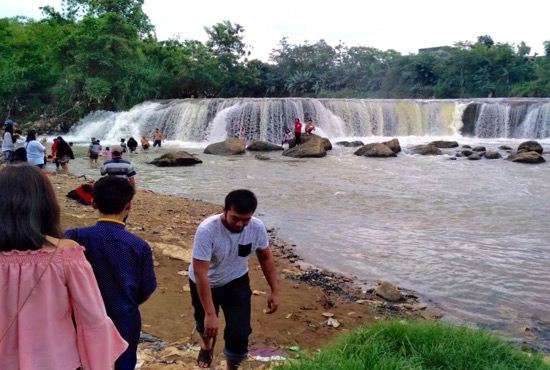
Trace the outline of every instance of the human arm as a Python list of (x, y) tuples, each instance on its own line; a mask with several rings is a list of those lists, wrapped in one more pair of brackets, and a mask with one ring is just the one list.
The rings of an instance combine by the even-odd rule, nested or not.
[(201, 260), (194, 258), (192, 260), (194, 276), (198, 294), (205, 313), (204, 328), (203, 336), (212, 337), (216, 337), (219, 327), (219, 320), (216, 314), (211, 291), (210, 283), (208, 279), (208, 270), (210, 263), (210, 261)]
[(157, 286), (156, 278), (154, 270), (152, 251), (150, 246), (146, 243), (145, 243), (142, 255), (141, 277), (139, 295), (138, 300), (138, 304), (141, 304), (148, 300), (151, 295), (155, 290)]
[(129, 177), (128, 180), (134, 189), (134, 194), (136, 191), (135, 177), (133, 176), (131, 177)]
[(269, 247), (264, 248), (256, 250), (256, 254), (259, 262), (263, 273), (270, 287), (271, 291), (267, 298), (268, 309), (264, 312), (270, 314), (276, 312), (279, 304), (279, 291), (277, 279), (275, 266), (273, 257)]

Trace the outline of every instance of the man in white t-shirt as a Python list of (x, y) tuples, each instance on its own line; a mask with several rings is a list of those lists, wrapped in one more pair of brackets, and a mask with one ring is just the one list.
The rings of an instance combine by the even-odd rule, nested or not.
[(248, 353), (248, 338), (251, 332), (251, 292), (248, 271), (248, 260), (251, 254), (255, 252), (271, 290), (267, 298), (267, 307), (264, 313), (275, 313), (279, 303), (279, 294), (274, 262), (269, 246), (267, 232), (263, 222), (253, 216), (257, 206), (257, 199), (252, 191), (244, 189), (231, 191), (226, 197), (223, 212), (205, 219), (197, 228), (192, 253), (192, 262), (189, 267), (190, 289), (196, 327), (202, 338), (197, 364), (202, 368), (210, 367), (213, 357), (213, 351), (219, 327), (219, 307), (223, 310), (226, 323), (224, 331), (225, 346), (223, 351), (227, 361), (227, 369), (235, 370)]

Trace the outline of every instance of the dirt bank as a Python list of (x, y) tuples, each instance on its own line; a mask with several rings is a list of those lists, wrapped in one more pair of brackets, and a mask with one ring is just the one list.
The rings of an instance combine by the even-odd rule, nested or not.
[[(420, 316), (428, 318), (440, 315), (417, 301), (414, 296), (397, 303), (390, 303), (372, 293), (363, 293), (352, 286), (352, 277), (343, 277), (324, 272), (301, 270), (293, 261), (296, 257), (290, 248), (276, 238), (275, 231), (270, 229), (271, 242), (276, 259), (276, 267), (280, 277), (281, 299), (279, 311), (272, 315), (263, 314), (268, 286), (255, 259), (251, 259), (250, 270), (252, 289), (257, 293), (252, 300), (253, 317), (252, 321), (253, 332), (250, 338), (250, 349), (257, 349), (266, 357), (280, 354), (291, 357), (303, 350), (311, 351), (320, 347), (343, 332), (370, 321), (383, 319), (390, 316)], [(141, 308), (143, 319), (143, 331), (164, 342), (144, 342), (140, 350), (141, 369), (176, 369), (195, 368), (198, 338), (195, 332), (186, 274), (194, 233), (197, 226), (205, 217), (221, 210), (221, 206), (174, 196), (138, 191), (134, 200), (126, 228), (148, 241), (154, 251), (158, 289)], [(62, 228), (94, 224), (97, 214), (91, 207), (82, 205), (65, 197), (66, 193), (85, 180), (72, 176), (51, 174), (50, 178), (57, 192), (62, 212)], [(216, 367), (223, 366), (223, 340), (219, 338), (214, 363)], [(266, 363), (252, 357), (243, 368), (266, 368)]]

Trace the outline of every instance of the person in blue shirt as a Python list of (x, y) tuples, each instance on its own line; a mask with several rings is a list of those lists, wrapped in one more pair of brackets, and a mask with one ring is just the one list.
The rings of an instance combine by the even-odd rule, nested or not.
[(134, 195), (134, 189), (127, 179), (115, 176), (106, 176), (101, 178), (94, 183), (92, 194), (92, 206), (99, 211), (99, 217), (95, 225), (73, 229), (69, 229), (64, 232), (65, 236), (76, 241), (86, 248), (85, 255), (92, 267), (108, 314), (121, 335), (129, 344), (128, 348), (115, 363), (115, 370), (134, 370), (137, 360), (137, 349), (141, 328), (141, 317), (139, 309), (139, 305), (145, 302), (155, 290), (157, 286), (153, 263), (152, 250), (146, 241), (126, 230), (124, 220), (131, 208), (131, 202)]
[(100, 142), (100, 140), (98, 140), (94, 137), (92, 137), (90, 143), (88, 147), (87, 154), (89, 158), (90, 163), (94, 163), (93, 162), (97, 163), (97, 160), (99, 156), (99, 153), (102, 149)]

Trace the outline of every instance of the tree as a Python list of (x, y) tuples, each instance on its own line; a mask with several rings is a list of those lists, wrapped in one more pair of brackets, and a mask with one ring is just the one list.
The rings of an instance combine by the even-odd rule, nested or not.
[(205, 30), (209, 37), (208, 41), (206, 42), (206, 46), (210, 48), (216, 56), (220, 56), (224, 54), (230, 54), (239, 57), (244, 56), (246, 45), (243, 41), (243, 34), (245, 30), (241, 25), (237, 24), (233, 25), (230, 21), (224, 20), (223, 22), (217, 23), (211, 27), (204, 27)]
[(488, 47), (490, 47), (494, 45), (494, 42), (491, 36), (487, 35), (482, 35), (484, 36), (478, 36), (477, 41), (478, 39), (478, 43)]
[(151, 34), (155, 30), (149, 18), (143, 11), (142, 7), (145, 0), (63, 0), (62, 4), (65, 10), (66, 15), (73, 17), (80, 15), (83, 17), (88, 16), (98, 17), (107, 13), (113, 13), (117, 14), (121, 17), (128, 23), (134, 26), (141, 38)]

